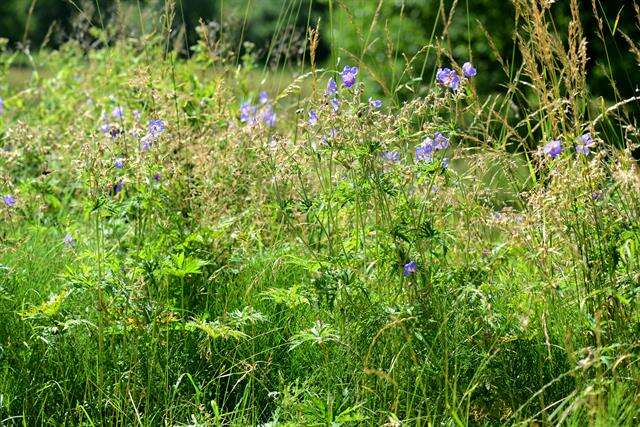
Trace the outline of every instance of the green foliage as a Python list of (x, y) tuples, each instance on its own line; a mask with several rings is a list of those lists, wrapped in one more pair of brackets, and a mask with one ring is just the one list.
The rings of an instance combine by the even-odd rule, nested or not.
[[(140, 11), (153, 17), (131, 33), (134, 5), (123, 1), (120, 16), (105, 8), (105, 26), (85, 22), (89, 38), (75, 37), (55, 49), (31, 52), (1, 49), (2, 78), (21, 79), (19, 86), (0, 81), (0, 218), (0, 424), (107, 425), (490, 425), (503, 424), (634, 425), (639, 416), (640, 252), (640, 180), (633, 152), (639, 137), (628, 110), (638, 103), (609, 81), (606, 91), (617, 103), (594, 102), (587, 83), (589, 43), (580, 34), (580, 20), (550, 3), (514, 2), (522, 26), (491, 28), (488, 24), (513, 11), (484, 2), (461, 2), (451, 15), (449, 2), (382, 2), (376, 19), (377, 1), (313, 2), (320, 13), (333, 12), (320, 29), (350, 51), (332, 50), (340, 64), (308, 69), (309, 46), (272, 61), (297, 65), (277, 71), (260, 68), (260, 57), (278, 54), (278, 42), (250, 45), (237, 52), (240, 39), (225, 42), (211, 24), (180, 38), (181, 9), (143, 1)], [(226, 18), (248, 24), (241, 11), (274, 18), (247, 31), (259, 41), (307, 19), (309, 2), (240, 2)], [(471, 55), (484, 76), (462, 78), (457, 92), (431, 82), (437, 66), (452, 66)], [(528, 65), (507, 67), (509, 85), (499, 88), (501, 77), (487, 70), (495, 57), (475, 18), (504, 42), (496, 47)], [(183, 3), (186, 22), (200, 13), (221, 13), (212, 2)], [(340, 73), (343, 64), (361, 66), (352, 88), (344, 87)], [(579, 137), (589, 132), (594, 142), (588, 154), (576, 152)], [(549, 140), (561, 140), (563, 151), (553, 158), (542, 149)], [(389, 90), (379, 109), (368, 97), (385, 87)], [(330, 77), (339, 82), (335, 94), (324, 93)], [(621, 17), (615, 30), (633, 32)], [(31, 71), (14, 74), (21, 60)], [(189, 58), (182, 43), (195, 47)], [(613, 77), (613, 64), (602, 72)]]

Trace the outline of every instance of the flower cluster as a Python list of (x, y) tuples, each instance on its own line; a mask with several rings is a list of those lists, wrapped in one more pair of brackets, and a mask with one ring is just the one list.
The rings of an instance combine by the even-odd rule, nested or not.
[(256, 119), (257, 115), (258, 107), (253, 105), (248, 102), (243, 102), (240, 107), (240, 121), (247, 124), (252, 125), (258, 122)]
[[(338, 85), (335, 79), (333, 77), (328, 80), (324, 95), (328, 98), (328, 102), (334, 113), (338, 112), (342, 103), (338, 98)], [(356, 77), (358, 73), (358, 67), (353, 67), (346, 65), (340, 75), (344, 86), (348, 89), (352, 88), (356, 83)], [(318, 122), (318, 114), (316, 110), (312, 109), (308, 111), (308, 119), (307, 123), (311, 126), (315, 126)], [(369, 105), (375, 109), (378, 109), (382, 107), (382, 101), (369, 98)]]
[(148, 122), (147, 134), (141, 138), (141, 151), (148, 151), (161, 134), (165, 131), (165, 124), (163, 120), (157, 119), (153, 119)]
[[(101, 120), (101, 124), (99, 127), (100, 132), (110, 135), (113, 139), (119, 136), (123, 133), (117, 124), (112, 124), (109, 119), (109, 115), (105, 112), (103, 112)], [(117, 106), (112, 109), (110, 116), (115, 120), (122, 120), (125, 115), (125, 108), (121, 106)]]
[[(585, 133), (577, 138), (576, 143), (576, 153), (583, 155), (589, 155), (592, 147), (596, 144), (592, 137), (590, 133)], [(559, 140), (552, 140), (543, 147), (542, 152), (546, 155), (553, 159), (562, 153), (563, 149), (562, 142)]]
[[(448, 148), (450, 144), (449, 139), (445, 135), (440, 132), (434, 132), (434, 138), (428, 137), (424, 139), (420, 145), (416, 147), (415, 152), (415, 157), (417, 161), (423, 161), (430, 162), (433, 160), (434, 154), (438, 151), (444, 150)], [(447, 164), (448, 166), (448, 159)]]
[[(461, 78), (457, 72), (458, 71), (448, 68), (438, 68), (436, 75), (436, 81), (442, 86), (450, 89), (455, 92), (459, 87), (461, 82)], [(462, 69), (463, 77), (470, 78), (477, 76), (477, 71), (470, 62), (464, 62)]]
[(336, 81), (331, 77), (327, 84), (327, 87), (324, 94), (331, 99), (329, 102), (334, 112), (335, 113), (339, 111), (340, 105), (340, 101), (336, 98), (338, 88)]
[(240, 107), (240, 121), (250, 126), (255, 126), (262, 122), (268, 127), (275, 127), (277, 117), (273, 106), (269, 101), (268, 93), (263, 91), (259, 95), (258, 102), (259, 100), (259, 105), (254, 105), (249, 102), (242, 103)]

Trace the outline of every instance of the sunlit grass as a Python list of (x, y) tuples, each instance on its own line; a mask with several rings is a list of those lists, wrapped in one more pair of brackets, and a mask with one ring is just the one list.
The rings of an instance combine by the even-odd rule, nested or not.
[[(412, 59), (392, 54), (405, 69), (402, 91), (384, 96), (367, 56), (335, 51), (326, 64), (314, 63), (314, 35), (299, 60), (263, 67), (253, 55), (224, 50), (206, 37), (196, 41), (191, 56), (174, 54), (175, 34), (148, 34), (145, 39), (114, 39), (109, 46), (87, 50), (72, 40), (58, 51), (41, 51), (19, 68), (12, 52), (0, 53), (0, 62), (8, 71), (0, 93), (4, 100), (0, 132), (0, 425), (491, 425), (504, 424), (635, 425), (640, 414), (639, 383), (640, 178), (632, 152), (639, 135), (624, 113), (634, 98), (604, 108), (588, 96), (577, 29), (568, 36), (553, 29), (547, 9), (516, 2), (526, 26), (518, 29), (520, 55), (526, 60), (501, 93), (478, 97), (477, 80), (452, 61), (444, 41), (431, 52), (451, 71), (426, 80), (412, 69)], [(551, 140), (561, 141), (561, 150), (544, 150)], [(553, 43), (554, 37), (567, 37), (567, 45)], [(157, 22), (174, 22), (164, 14)]]

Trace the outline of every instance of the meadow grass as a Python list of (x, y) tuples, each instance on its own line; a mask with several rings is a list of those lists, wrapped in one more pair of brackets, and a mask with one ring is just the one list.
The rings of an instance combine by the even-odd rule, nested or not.
[[(557, 425), (637, 425), (640, 418), (640, 202), (640, 177), (633, 153), (637, 146), (636, 98), (620, 99), (613, 85), (611, 101), (591, 99), (587, 84), (587, 53), (576, 0), (571, 2), (573, 18), (565, 29), (554, 26), (549, 2), (515, 1), (520, 26), (515, 36), (521, 66), (495, 52), (511, 81), (501, 93), (480, 98), (472, 75), (436, 36), (425, 49), (450, 71), (419, 79), (421, 58), (408, 58), (392, 84), (414, 94), (404, 101), (394, 88), (378, 103), (368, 97), (378, 77), (369, 74), (364, 55), (336, 57), (322, 67), (314, 61), (319, 33), (311, 31), (299, 67), (262, 68), (247, 48), (243, 55), (202, 29), (189, 58), (180, 56), (165, 30), (132, 38), (109, 38), (105, 27), (91, 30), (106, 46), (92, 49), (73, 39), (55, 51), (0, 53), (2, 109), (0, 125), (2, 195), (0, 234), (0, 423), (8, 425)], [(28, 63), (37, 71), (27, 75), (10, 67), (17, 62)], [(392, 46), (399, 35), (389, 35), (390, 59), (403, 57)], [(171, 23), (175, 8), (168, 6), (159, 22)], [(357, 75), (342, 68), (347, 64), (360, 67)]]

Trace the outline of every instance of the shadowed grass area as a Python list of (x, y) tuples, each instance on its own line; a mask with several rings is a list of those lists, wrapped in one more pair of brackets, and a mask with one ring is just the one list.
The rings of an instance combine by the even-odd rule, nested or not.
[(11, 68), (8, 73), (7, 80), (8, 85), (13, 88), (23, 88), (27, 86), (29, 81), (32, 76), (32, 70), (24, 68)]

